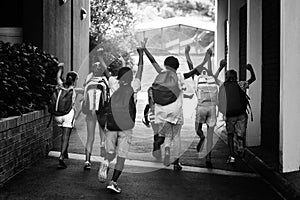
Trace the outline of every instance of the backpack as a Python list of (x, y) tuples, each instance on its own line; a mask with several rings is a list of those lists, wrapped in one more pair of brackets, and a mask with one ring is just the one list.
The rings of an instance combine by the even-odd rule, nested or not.
[[(249, 105), (250, 111), (251, 111), (251, 108), (248, 95), (239, 86), (237, 81), (228, 81), (223, 83), (220, 87), (218, 98), (219, 102), (218, 106), (221, 113), (227, 117), (231, 117), (240, 115), (247, 112), (247, 108)], [(253, 120), (252, 113), (252, 111), (251, 114), (251, 120)]]
[(176, 101), (178, 96), (179, 96), (180, 91), (178, 82), (178, 78), (176, 72), (171, 70), (162, 70), (156, 77), (152, 85), (153, 100), (156, 104), (163, 105), (167, 105), (172, 103)]
[(133, 88), (129, 85), (121, 85), (112, 95), (110, 99), (108, 104), (106, 114), (107, 112), (107, 129), (110, 131), (117, 131), (128, 130), (133, 128), (135, 124), (136, 112), (136, 107), (134, 99), (134, 93)]
[(56, 87), (51, 97), (50, 102), (48, 106), (48, 112), (55, 116), (61, 116), (65, 115), (69, 113), (73, 107), (73, 94), (75, 94), (74, 89), (73, 87), (67, 89), (63, 87)]
[(201, 105), (208, 103), (214, 103), (216, 106), (218, 99), (218, 86), (215, 81), (214, 77), (210, 76), (199, 76), (198, 80), (197, 81), (197, 86), (196, 91), (198, 100), (198, 104)]
[(109, 98), (109, 88), (107, 83), (105, 79), (99, 77), (93, 77), (87, 84), (84, 89), (84, 99), (82, 105), (82, 111), (84, 114), (88, 114), (94, 111), (98, 114), (105, 109), (106, 104), (107, 105)]

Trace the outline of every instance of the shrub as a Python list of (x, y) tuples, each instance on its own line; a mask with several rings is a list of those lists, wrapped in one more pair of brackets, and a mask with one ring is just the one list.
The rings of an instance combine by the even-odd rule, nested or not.
[(11, 116), (20, 115), (35, 110), (44, 109), (50, 98), (53, 85), (56, 85), (56, 78), (58, 59), (53, 56), (32, 45), (22, 44), (16, 44), (12, 45), (9, 43), (0, 42), (0, 85), (1, 83), (0, 92), (0, 118), (3, 118)]

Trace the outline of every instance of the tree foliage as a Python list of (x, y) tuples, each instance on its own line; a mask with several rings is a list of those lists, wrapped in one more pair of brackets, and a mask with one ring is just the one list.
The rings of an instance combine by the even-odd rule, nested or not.
[(35, 110), (44, 109), (48, 102), (52, 93), (52, 89), (56, 84), (56, 79), (55, 79), (58, 68), (58, 60), (53, 56), (32, 45), (22, 44), (16, 44), (12, 45), (9, 43), (5, 43), (1, 41), (0, 44), (0, 88), (0, 110), (0, 118), (19, 115)]
[[(111, 62), (117, 55), (122, 54), (127, 54), (131, 51), (135, 44), (133, 40), (133, 34), (131, 29), (133, 21), (133, 15), (128, 8), (127, 4), (125, 0), (91, 0), (91, 15), (90, 38), (90, 48), (91, 56), (90, 58), (91, 62), (96, 62), (100, 52), (107, 63)], [(131, 63), (129, 58), (127, 58), (127, 62)]]

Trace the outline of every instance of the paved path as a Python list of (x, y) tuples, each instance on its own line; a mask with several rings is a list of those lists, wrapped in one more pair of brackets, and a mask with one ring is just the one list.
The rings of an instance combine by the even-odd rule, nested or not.
[(14, 200), (17, 199), (23, 200), (28, 199), (32, 200), (49, 199), (92, 199), (104, 199), (102, 200), (111, 199), (142, 199), (157, 199), (162, 200), (167, 199), (182, 200), (187, 199), (224, 200), (228, 199), (232, 200), (239, 199), (248, 200), (267, 199), (278, 200), (282, 198), (278, 194), (271, 189), (269, 185), (264, 182), (257, 176), (245, 176), (241, 174), (236, 176), (231, 174), (223, 175), (216, 173), (206, 173), (186, 171), (177, 172), (167, 169), (155, 169), (149, 172), (137, 173), (132, 173), (147, 168), (142, 167), (126, 166), (127, 172), (122, 174), (119, 180), (119, 184), (122, 189), (122, 194), (114, 194), (106, 190), (106, 184), (98, 183), (96, 175), (97, 171), (94, 167), (91, 171), (84, 171), (82, 168), (82, 161), (71, 159), (67, 160), (68, 168), (64, 170), (60, 170), (56, 169), (57, 162), (56, 158), (49, 157), (42, 160), (24, 171), (7, 183), (4, 187), (0, 189), (0, 199)]
[[(199, 139), (194, 130), (194, 114), (195, 99), (184, 99), (184, 112), (185, 122), (181, 132), (182, 150), (181, 162), (185, 165), (190, 166), (205, 167), (206, 143), (204, 145), (204, 150), (200, 153), (196, 152), (196, 146), (198, 143)], [(143, 110), (146, 103), (145, 100), (145, 93), (140, 92), (138, 98), (138, 102), (137, 109), (138, 111), (136, 123), (133, 133), (133, 137), (129, 155), (129, 159), (134, 160), (148, 161), (155, 162), (156, 160), (152, 157), (153, 139), (153, 133), (151, 128), (148, 128), (141, 122)], [(237, 160), (236, 165), (227, 165), (226, 161), (228, 154), (228, 150), (227, 146), (218, 134), (214, 134), (214, 148), (212, 152), (212, 158), (213, 168), (234, 171), (248, 172), (251, 171), (244, 162)], [(85, 144), (87, 135), (86, 128), (85, 115), (81, 114), (76, 123), (76, 127), (71, 136), (70, 141), (69, 152), (80, 154), (84, 154)], [(100, 140), (98, 127), (96, 127), (95, 141), (92, 155), (100, 155)], [(54, 151), (60, 151), (60, 138), (57, 138), (55, 148), (54, 146)], [(216, 133), (221, 131), (223, 127), (219, 128), (216, 128)], [(218, 126), (221, 126), (223, 122), (218, 122)]]

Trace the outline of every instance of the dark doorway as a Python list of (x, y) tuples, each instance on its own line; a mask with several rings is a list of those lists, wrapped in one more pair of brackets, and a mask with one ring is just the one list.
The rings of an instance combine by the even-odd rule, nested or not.
[(261, 110), (262, 146), (268, 149), (276, 159), (277, 165), (279, 168), (279, 119), (280, 97), (280, 0), (265, 0), (261, 2), (263, 7), (262, 14), (262, 104)]
[(240, 8), (239, 19), (239, 80), (246, 80), (246, 72), (242, 66), (246, 65), (247, 55), (247, 4), (244, 5), (244, 6)]

